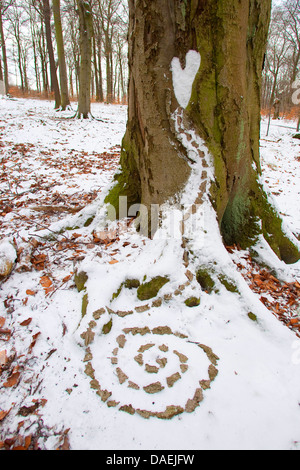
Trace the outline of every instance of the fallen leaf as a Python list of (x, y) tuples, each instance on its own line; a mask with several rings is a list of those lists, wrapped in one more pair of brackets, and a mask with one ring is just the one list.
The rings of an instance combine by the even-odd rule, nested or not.
[(2, 328), (5, 323), (6, 320), (4, 319), (6, 318), (0, 317), (0, 328)]
[(36, 293), (37, 292), (29, 289), (27, 291), (26, 289), (26, 294), (30, 296), (34, 296)]
[(0, 339), (3, 341), (8, 342), (10, 340), (11, 336), (11, 330), (7, 329), (1, 329), (0, 327)]
[(45, 290), (45, 294), (47, 295), (53, 292), (54, 291), (54, 287), (52, 286), (48, 288), (43, 289)]
[(11, 410), (11, 408), (7, 411), (0, 411), (0, 422), (4, 420), (4, 418), (8, 415)]
[(30, 345), (28, 352), (31, 353), (36, 343), (38, 337), (41, 333), (39, 332), (34, 335), (33, 336), (33, 340), (31, 344)]
[(31, 435), (27, 436), (25, 438), (25, 450), (29, 450), (28, 449), (31, 443), (32, 437), (31, 439)]
[(16, 385), (17, 385), (18, 382), (20, 377), (19, 367), (17, 365), (16, 367), (13, 371), (11, 375), (8, 379), (3, 385), (6, 388), (10, 388)]
[(48, 288), (51, 287), (52, 283), (51, 279), (49, 277), (45, 276), (43, 276), (40, 281), (40, 283), (44, 288)]
[(5, 350), (1, 351), (0, 352), (0, 368), (4, 366), (7, 362), (7, 351)]
[(28, 319), (24, 321), (21, 323), (19, 324), (22, 326), (27, 326), (32, 322), (32, 318), (28, 318)]
[(114, 260), (114, 259), (110, 261), (109, 264), (112, 265), (116, 264), (120, 261), (116, 260)]

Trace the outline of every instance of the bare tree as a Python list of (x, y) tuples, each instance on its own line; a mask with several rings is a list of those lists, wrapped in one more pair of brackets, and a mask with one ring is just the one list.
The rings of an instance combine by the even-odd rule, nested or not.
[(122, 0), (95, 0), (95, 4), (98, 6), (97, 10), (98, 12), (104, 39), (104, 53), (106, 64), (106, 99), (108, 103), (112, 103), (114, 98), (113, 93), (113, 46), (113, 41), (115, 33), (116, 33), (117, 27), (120, 22), (120, 8), (122, 5)]
[(12, 5), (12, 1), (2, 0), (0, 0), (0, 37), (2, 56), (3, 63), (4, 79), (6, 95), (9, 91), (8, 66), (7, 61), (7, 57), (6, 44), (3, 25), (3, 17), (8, 8)]
[(61, 11), (60, 4), (60, 0), (53, 0), (53, 12), (55, 25), (56, 39), (57, 49), (59, 68), (60, 81), (61, 103), (61, 107), (64, 111), (70, 104), (68, 86), (68, 81), (65, 54), (64, 42), (62, 28)]
[(77, 117), (87, 119), (91, 113), (91, 71), (92, 49), (93, 25), (93, 21), (91, 3), (84, 0), (77, 0), (79, 18), (80, 38), (80, 55), (81, 59), (80, 68), (79, 93)]
[(289, 47), (286, 35), (282, 33), (282, 20), (283, 16), (281, 9), (277, 9), (273, 14), (271, 22), (270, 31), (267, 50), (266, 63), (265, 65), (267, 73), (271, 74), (272, 80), (272, 87), (269, 102), (269, 121), (268, 123), (267, 136), (269, 133), (272, 111), (275, 101), (279, 76), (283, 66), (286, 64)]

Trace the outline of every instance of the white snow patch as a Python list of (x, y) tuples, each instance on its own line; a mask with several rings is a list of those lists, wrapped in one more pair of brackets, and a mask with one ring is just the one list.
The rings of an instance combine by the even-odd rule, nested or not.
[(193, 84), (201, 64), (201, 54), (191, 49), (186, 55), (186, 67), (182, 69), (179, 58), (173, 58), (171, 65), (171, 69), (173, 74), (173, 85), (176, 98), (181, 107), (186, 108), (188, 105), (191, 97)]
[(0, 276), (5, 274), (7, 270), (9, 270), (13, 265), (17, 257), (17, 254), (15, 249), (10, 241), (6, 239), (1, 242), (0, 247)]

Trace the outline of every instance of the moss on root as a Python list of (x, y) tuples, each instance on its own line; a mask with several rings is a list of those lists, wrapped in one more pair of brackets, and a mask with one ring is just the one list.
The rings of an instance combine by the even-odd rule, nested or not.
[(265, 239), (278, 257), (287, 264), (293, 264), (300, 260), (300, 253), (297, 247), (288, 236), (284, 233), (282, 225), (282, 220), (269, 201), (266, 194), (261, 186), (257, 184), (255, 191), (245, 192), (245, 195), (237, 195), (231, 203), (229, 203), (222, 220), (221, 229), (225, 244), (231, 245), (236, 244), (240, 245), (243, 250), (252, 247), (257, 242), (259, 235), (263, 235)]
[(193, 297), (191, 297), (185, 300), (185, 305), (190, 308), (196, 307), (200, 305), (201, 300), (199, 298)]
[(86, 294), (83, 296), (82, 303), (82, 308), (81, 310), (82, 318), (85, 317), (86, 313), (87, 313), (87, 309), (89, 301), (88, 298), (88, 294)]
[(233, 281), (229, 279), (224, 275), (219, 275), (218, 278), (221, 283), (226, 289), (228, 292), (235, 293), (239, 294), (239, 291), (236, 285)]
[(136, 289), (140, 287), (140, 281), (136, 279), (126, 279), (124, 284), (125, 288), (130, 289), (128, 290)]
[(138, 289), (137, 292), (138, 299), (142, 301), (151, 299), (152, 298), (156, 297), (159, 291), (165, 284), (169, 282), (169, 278), (165, 277), (157, 276), (147, 283), (142, 284)]
[(116, 183), (111, 190), (105, 199), (105, 203), (112, 205), (116, 212), (117, 220), (120, 216), (120, 197), (127, 197), (127, 208), (135, 204), (140, 203), (141, 197), (141, 186), (139, 173), (137, 168), (138, 154), (137, 150), (129, 138), (129, 133), (127, 132), (123, 140), (122, 144), (121, 159), (120, 157), (121, 172), (115, 175), (114, 180), (115, 178)]
[(82, 271), (80, 272), (76, 272), (74, 277), (74, 281), (78, 291), (79, 292), (83, 291), (85, 288), (86, 283), (88, 279), (88, 276), (86, 272)]
[(197, 281), (201, 287), (205, 292), (210, 293), (214, 290), (215, 284), (215, 283), (212, 277), (212, 273), (210, 272), (209, 268), (205, 267), (202, 267), (197, 270), (196, 277)]

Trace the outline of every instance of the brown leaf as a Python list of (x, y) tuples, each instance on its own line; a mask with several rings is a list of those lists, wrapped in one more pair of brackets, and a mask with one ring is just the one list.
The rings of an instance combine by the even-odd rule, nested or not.
[(27, 326), (32, 322), (32, 318), (28, 318), (28, 319), (24, 321), (21, 323), (19, 324), (22, 326)]
[(16, 385), (17, 385), (18, 382), (20, 377), (19, 367), (17, 365), (16, 367), (13, 371), (11, 375), (8, 379), (3, 385), (6, 388), (10, 388)]
[(10, 340), (11, 334), (11, 330), (7, 329), (4, 329), (0, 328), (0, 338), (2, 341), (6, 341), (6, 342)]
[(29, 289), (27, 291), (26, 289), (26, 294), (30, 296), (34, 296), (36, 293), (37, 292)]
[(40, 283), (44, 288), (48, 288), (51, 287), (52, 283), (51, 279), (47, 276), (43, 276), (40, 281)]
[(10, 413), (11, 409), (11, 408), (7, 411), (0, 411), (0, 422), (3, 421), (6, 416)]
[(31, 435), (27, 436), (25, 438), (25, 450), (29, 450), (28, 449), (31, 443), (32, 437), (31, 439)]
[(6, 320), (4, 319), (6, 318), (0, 317), (0, 328), (2, 328), (5, 323)]
[(33, 340), (31, 344), (30, 345), (28, 352), (31, 353), (36, 343), (38, 337), (41, 333), (39, 332), (34, 335), (33, 336)]
[(4, 366), (5, 364), (6, 366), (7, 360), (7, 351), (5, 350), (1, 351), (0, 352), (0, 368)]

